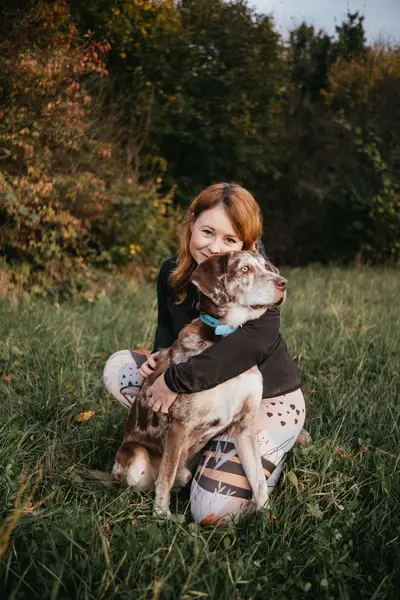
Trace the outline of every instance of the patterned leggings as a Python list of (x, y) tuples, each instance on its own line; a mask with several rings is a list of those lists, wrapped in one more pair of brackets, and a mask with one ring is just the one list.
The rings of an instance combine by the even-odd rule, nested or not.
[[(233, 440), (226, 434), (221, 434), (208, 443), (203, 452), (191, 485), (191, 512), (194, 520), (202, 525), (221, 525), (232, 520), (245, 510), (251, 497), (251, 489), (239, 460)], [(287, 394), (262, 400), (257, 420), (257, 432), (264, 471), (270, 492), (275, 488), (284, 466), (286, 455), (295, 443), (304, 425), (305, 413), (303, 392), (299, 389)], [(123, 350), (112, 355), (107, 361), (104, 371), (104, 382), (111, 393), (124, 407), (130, 408), (141, 382), (140, 377), (137, 372), (138, 366), (147, 358), (137, 351)]]
[[(246, 509), (252, 494), (250, 486), (239, 460), (233, 440), (225, 433), (211, 440), (205, 449), (191, 485), (191, 512), (194, 520), (202, 525), (224, 524), (233, 519)], [(296, 441), (303, 427), (305, 416), (305, 407), (302, 391), (299, 389), (285, 395), (262, 400), (257, 420), (257, 433), (262, 459), (262, 463), (270, 492), (275, 488), (284, 466), (286, 455)]]

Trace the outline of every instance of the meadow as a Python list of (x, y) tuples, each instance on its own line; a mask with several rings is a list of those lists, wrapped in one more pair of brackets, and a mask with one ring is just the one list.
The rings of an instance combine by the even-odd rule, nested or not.
[(289, 277), (289, 298), (282, 310), (282, 331), (301, 371), (308, 410), (306, 426), (312, 437), (312, 445), (293, 449), (281, 481), (271, 500), (271, 512), (259, 513), (225, 528), (201, 528), (190, 520), (187, 490), (172, 496), (172, 507), (187, 517), (180, 523), (159, 521), (152, 517), (152, 497), (120, 488), (109, 489), (81, 478), (81, 469), (110, 469), (127, 413), (110, 398), (101, 381), (105, 358), (118, 349), (151, 346), (155, 327), (155, 287), (147, 284), (131, 285), (115, 294), (60, 303), (23, 297), (1, 299), (0, 324), (0, 595), (8, 599), (185, 599), (360, 599), (398, 598), (400, 593), (400, 468), (399, 445), (400, 352), (399, 271), (382, 268), (328, 268), (312, 267), (281, 271)]

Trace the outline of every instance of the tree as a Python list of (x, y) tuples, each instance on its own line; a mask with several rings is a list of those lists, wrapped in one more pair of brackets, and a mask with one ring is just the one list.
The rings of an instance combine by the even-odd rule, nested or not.
[(2, 164), (0, 179), (0, 246), (9, 266), (13, 268), (13, 278), (39, 291), (42, 285), (54, 288), (72, 288), (75, 281), (82, 285), (88, 278), (88, 266), (124, 264), (143, 252), (143, 262), (147, 267), (171, 250), (171, 240), (175, 227), (174, 215), (169, 219), (171, 199), (157, 195), (157, 183), (140, 185), (131, 169), (127, 168), (120, 156), (124, 151), (104, 137), (105, 125), (90, 93), (93, 83), (107, 74), (104, 59), (110, 49), (109, 43), (96, 41), (88, 34), (81, 38), (70, 17), (67, 4), (62, 0), (52, 3), (42, 3), (29, 14), (14, 35), (0, 44), (3, 59), (0, 76), (0, 157)]
[[(333, 111), (337, 123), (349, 141), (351, 150), (356, 157), (360, 168), (359, 179), (352, 182), (354, 191), (359, 191), (360, 186), (367, 188), (368, 192), (363, 195), (357, 194), (357, 206), (358, 219), (351, 224), (358, 227), (358, 252), (361, 259), (377, 262), (384, 261), (397, 262), (400, 255), (400, 67), (400, 54), (393, 49), (378, 46), (364, 51), (361, 59), (348, 61), (339, 58), (330, 72), (328, 88), (324, 95), (327, 103)], [(348, 216), (354, 214), (355, 204), (350, 201), (343, 208)]]

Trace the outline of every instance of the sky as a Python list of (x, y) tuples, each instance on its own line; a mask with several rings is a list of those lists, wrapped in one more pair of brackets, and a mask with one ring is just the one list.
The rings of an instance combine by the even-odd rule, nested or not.
[(249, 4), (255, 7), (257, 11), (273, 15), (277, 29), (285, 36), (288, 30), (305, 20), (319, 29), (323, 29), (329, 33), (334, 33), (335, 24), (341, 24), (349, 9), (351, 13), (358, 11), (365, 16), (364, 24), (368, 43), (373, 43), (380, 38), (389, 39), (393, 42), (400, 43), (400, 0), (249, 0)]

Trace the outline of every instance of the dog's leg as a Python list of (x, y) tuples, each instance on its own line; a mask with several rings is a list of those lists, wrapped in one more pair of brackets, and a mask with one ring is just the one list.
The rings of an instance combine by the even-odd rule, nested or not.
[(253, 492), (253, 499), (256, 509), (268, 508), (268, 488), (264, 472), (262, 466), (260, 451), (256, 431), (255, 423), (253, 420), (249, 425), (235, 432), (234, 440), (239, 459), (242, 465)]
[(154, 511), (155, 516), (170, 518), (171, 514), (169, 509), (170, 499), (170, 492), (174, 484), (182, 453), (186, 451), (188, 432), (182, 424), (178, 422), (173, 422), (167, 436), (167, 440), (166, 445), (162, 459), (160, 469), (156, 483), (156, 489)]
[(176, 475), (173, 487), (178, 488), (185, 487), (189, 482), (192, 478), (192, 473), (186, 465), (186, 455), (184, 458), (182, 455), (185, 453), (182, 453), (181, 458), (178, 466)]

